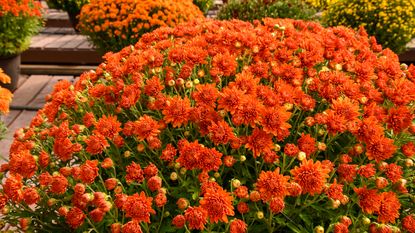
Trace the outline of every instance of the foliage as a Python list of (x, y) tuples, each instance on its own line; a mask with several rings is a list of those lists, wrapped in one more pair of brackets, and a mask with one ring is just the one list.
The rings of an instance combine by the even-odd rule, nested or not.
[(238, 19), (246, 21), (252, 21), (257, 19), (261, 19), (266, 17), (277, 18), (311, 19), (314, 14), (316, 13), (315, 10), (303, 2), (299, 0), (230, 0), (227, 4), (222, 7), (218, 13), (218, 19)]
[(50, 8), (58, 9), (63, 10), (70, 13), (77, 14), (79, 13), (83, 5), (84, 5), (90, 2), (90, 0), (47, 0), (47, 3)]
[(314, 22), (268, 18), (254, 24), (237, 20), (230, 21), (196, 20), (171, 28), (164, 27), (143, 35), (135, 46), (129, 46), (117, 53), (106, 53), (105, 60), (95, 71), (85, 72), (74, 85), (65, 80), (57, 84), (43, 109), (38, 112), (29, 126), (16, 131), (8, 163), (1, 166), (5, 178), (0, 197), (3, 220), (25, 230), (44, 232), (48, 231), (63, 232), (70, 227), (78, 232), (187, 232), (194, 230), (209, 232), (311, 232), (315, 228), (317, 232), (390, 232), (399, 228), (413, 233), (414, 209), (414, 137), (415, 66), (400, 65), (396, 55), (389, 49), (384, 50), (362, 30), (357, 32), (343, 27), (325, 28)]
[(210, 8), (214, 5), (214, 0), (193, 0), (193, 4), (194, 4), (199, 7), (199, 8), (202, 12), (206, 14)]
[[(9, 107), (13, 94), (7, 89), (0, 86), (0, 115), (9, 113)], [(1, 68), (0, 69), (0, 83), (2, 83), (6, 84), (11, 82), (11, 80), (9, 76), (5, 74)], [(0, 120), (0, 140), (2, 140), (7, 131), (7, 130), (6, 126), (2, 120)], [(1, 158), (3, 156), (1, 155), (0, 155)]]
[(203, 15), (197, 7), (189, 0), (178, 1), (170, 0), (146, 0), (142, 1), (128, 0), (94, 0), (89, 4), (85, 5), (82, 9), (80, 16), (80, 22), (78, 26), (81, 32), (89, 37), (90, 40), (102, 51), (119, 51), (124, 47), (136, 43), (143, 34), (151, 31), (161, 26), (174, 26), (179, 23), (198, 17), (203, 17)]
[(323, 21), (326, 25), (331, 26), (341, 25), (351, 27), (356, 29), (362, 26), (365, 28), (369, 35), (375, 36), (379, 43), (397, 53), (404, 51), (406, 44), (415, 36), (415, 0), (410, 0), (406, 1), (400, 0), (381, 0), (371, 1), (349, 0), (339, 0), (330, 5), (323, 13)]
[(6, 57), (19, 54), (28, 48), (30, 44), (30, 40), (32, 36), (38, 33), (43, 23), (41, 12), (41, 7), (39, 2), (32, 0), (27, 0), (23, 1), (19, 0), (0, 0), (0, 57)]

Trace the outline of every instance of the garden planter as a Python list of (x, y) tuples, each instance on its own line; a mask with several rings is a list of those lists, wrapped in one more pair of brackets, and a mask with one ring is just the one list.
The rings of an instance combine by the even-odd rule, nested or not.
[(69, 17), (70, 22), (72, 26), (76, 32), (79, 32), (79, 29), (78, 31), (77, 26), (79, 22), (78, 16), (80, 12), (78, 11), (76, 12), (67, 12)]
[(21, 59), (20, 54), (18, 55), (6, 57), (0, 57), (0, 68), (2, 68), (7, 75), (11, 77), (11, 83), (9, 84), (4, 84), (4, 88), (5, 87), (11, 91), (14, 91), (17, 87), (19, 79), (20, 73), (20, 63)]

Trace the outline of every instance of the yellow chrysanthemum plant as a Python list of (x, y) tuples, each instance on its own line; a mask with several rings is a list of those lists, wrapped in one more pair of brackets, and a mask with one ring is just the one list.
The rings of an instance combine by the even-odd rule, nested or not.
[(401, 1), (403, 0), (379, 0), (373, 1), (363, 0), (338, 0), (328, 6), (327, 10), (323, 12), (323, 22), (328, 26), (334, 26), (341, 25), (355, 28), (356, 29), (363, 26), (370, 35), (375, 37), (379, 43), (397, 53), (401, 53), (405, 50), (407, 43), (411, 41), (415, 34), (415, 0)]

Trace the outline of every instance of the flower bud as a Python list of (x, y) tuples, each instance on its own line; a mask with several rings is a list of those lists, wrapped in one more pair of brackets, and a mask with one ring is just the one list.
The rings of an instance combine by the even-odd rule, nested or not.
[(242, 162), (246, 161), (246, 156), (242, 155), (241, 157), (240, 155), (240, 161)]
[(412, 159), (409, 158), (405, 160), (405, 166), (407, 167), (411, 167), (415, 164), (414, 163)]
[(191, 81), (187, 81), (185, 85), (186, 88), (189, 89), (193, 87), (193, 82)]
[(168, 82), (168, 86), (173, 87), (171, 86), (175, 86), (175, 81), (173, 80), (169, 80)]
[(202, 69), (197, 72), (198, 77), (202, 78), (203, 76), (204, 78), (205, 74), (204, 69), (203, 71)]
[(297, 159), (300, 161), (304, 161), (302, 160), (306, 159), (306, 153), (302, 151), (300, 151), (297, 156)]
[(179, 164), (178, 162), (174, 164), (174, 168), (177, 169), (179, 169), (181, 167), (180, 162)]
[(314, 233), (324, 233), (324, 228), (321, 226), (316, 226), (314, 229)]
[(186, 209), (189, 205), (189, 201), (185, 198), (179, 198), (177, 202), (176, 203), (179, 209), (182, 210)]
[(174, 181), (178, 179), (178, 174), (176, 172), (172, 172), (170, 175), (170, 179)]
[(169, 211), (165, 211), (164, 213), (164, 217), (169, 217), (170, 216), (170, 212)]
[(362, 221), (364, 225), (368, 225), (372, 222), (371, 221), (369, 218), (365, 217), (363, 217)]
[(289, 111), (293, 109), (293, 104), (289, 103), (286, 103), (283, 105), (286, 110)]
[(274, 144), (274, 151), (279, 152), (281, 150), (281, 146), (278, 144)]
[(194, 79), (193, 82), (196, 86), (197, 85), (200, 83), (200, 80), (198, 79)]
[(176, 81), (177, 86), (183, 86), (184, 84), (184, 80), (182, 78), (178, 78)]
[(232, 186), (235, 188), (237, 188), (241, 186), (241, 184), (240, 180), (236, 179), (232, 179)]
[(216, 179), (214, 177), (210, 177), (209, 180), (209, 181), (214, 182), (216, 182)]
[(180, 169), (180, 173), (181, 175), (185, 175), (187, 171), (187, 169), (183, 167), (181, 168)]
[(259, 219), (263, 219), (264, 217), (264, 213), (262, 211), (258, 211), (256, 214), (257, 218)]
[(331, 205), (333, 209), (337, 209), (341, 204), (342, 203), (338, 200), (335, 200), (331, 199)]
[(219, 172), (215, 172), (214, 175), (215, 178), (219, 178), (221, 176)]
[(47, 205), (50, 207), (56, 204), (57, 202), (58, 201), (54, 198), (50, 198), (49, 200), (48, 198)]
[(145, 148), (144, 144), (141, 144), (141, 143), (137, 145), (137, 150), (138, 152), (142, 152), (146, 149)]

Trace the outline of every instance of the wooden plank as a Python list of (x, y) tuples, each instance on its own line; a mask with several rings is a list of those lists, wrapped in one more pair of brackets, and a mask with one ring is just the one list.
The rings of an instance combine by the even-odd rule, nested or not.
[(53, 42), (48, 44), (44, 46), (44, 49), (57, 49), (66, 44), (72, 40), (77, 36), (75, 35), (63, 35), (63, 36)]
[(24, 82), (27, 81), (27, 80), (29, 76), (27, 75), (22, 75), (21, 73), (18, 83), (18, 88), (23, 85)]
[(33, 99), (35, 95), (41, 91), (41, 90), (48, 82), (52, 77), (51, 76), (43, 75), (33, 75), (29, 77), (29, 78), (22, 86), (15, 91), (13, 100), (11, 105), (16, 106), (25, 106)]
[(8, 158), (9, 148), (13, 141), (13, 136), (15, 131), (23, 127), (29, 126), (30, 123), (33, 118), (36, 114), (38, 112), (34, 111), (22, 111), (9, 127), (5, 137), (5, 139), (1, 140), (0, 143), (0, 155), (2, 155), (3, 159), (7, 159)]
[(82, 43), (86, 41), (88, 39), (85, 36), (81, 35), (76, 35), (71, 41), (66, 44), (65, 43), (62, 47), (61, 45), (61, 49), (75, 48), (81, 44)]
[(103, 56), (96, 51), (91, 49), (87, 50), (81, 50), (67, 49), (63, 50), (49, 49), (44, 50), (42, 49), (29, 49), (24, 52), (21, 57), (22, 64), (54, 64), (67, 65), (71, 64), (80, 65), (97, 65), (103, 61), (102, 57)]
[(57, 27), (47, 27), (41, 32), (44, 34), (54, 34), (60, 29)]
[(89, 50), (93, 49), (93, 46), (91, 42), (87, 40), (84, 41), (84, 42), (76, 47), (76, 49), (81, 50)]
[(21, 110), (10, 110), (10, 112), (6, 115), (4, 116), (3, 121), (6, 126), (9, 127), (9, 126), (17, 117), (21, 112)]
[(30, 48), (39, 48), (41, 49), (46, 45), (53, 42), (54, 41), (55, 41), (64, 35), (60, 35), (48, 34), (44, 39), (37, 42), (33, 44), (31, 44)]
[(31, 47), (34, 43), (35, 44), (40, 41), (45, 39), (48, 35), (44, 34), (39, 34), (37, 35), (32, 37), (31, 42)]
[(49, 82), (44, 87), (34, 98), (28, 105), (28, 106), (36, 108), (42, 108), (44, 105), (46, 101), (45, 99), (46, 95), (50, 94), (53, 90), (54, 85), (58, 82), (62, 80), (67, 80), (71, 82), (75, 79), (74, 78), (73, 76), (53, 76)]

